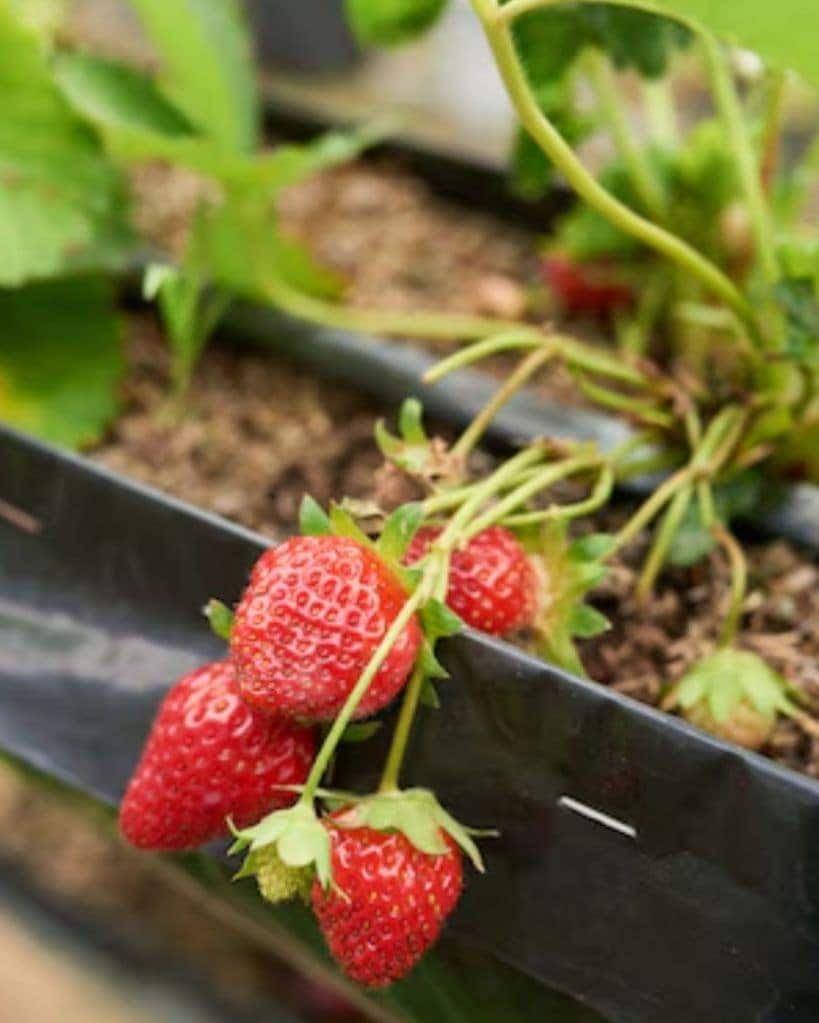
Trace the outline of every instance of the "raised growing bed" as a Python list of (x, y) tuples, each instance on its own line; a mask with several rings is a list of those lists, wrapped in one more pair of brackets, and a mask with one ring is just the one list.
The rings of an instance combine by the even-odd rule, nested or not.
[[(454, 680), (443, 689), (443, 709), (423, 715), (414, 738), (412, 780), (432, 785), (463, 820), (497, 822), (503, 836), (487, 846), (488, 877), (470, 886), (439, 950), (418, 972), (379, 1001), (403, 1019), (428, 1019), (434, 990), (447, 987), (452, 1007), (435, 1009), (437, 1019), (541, 1019), (559, 1009), (567, 1020), (588, 1018), (582, 1009), (553, 1001), (556, 986), (615, 1021), (815, 1020), (819, 1007), (816, 865), (819, 830), (819, 786), (760, 757), (725, 745), (617, 694), (568, 675), (501, 643), (470, 633), (448, 642), (443, 653)], [(196, 611), (213, 592), (234, 599), (264, 539), (6, 429), (0, 435), (2, 501), (4, 642), (0, 656), (0, 743), (9, 753), (110, 805), (117, 802), (167, 681), (215, 652), (213, 643)], [(351, 788), (372, 781), (373, 747), (344, 754), (338, 780)], [(310, 927), (299, 909), (265, 911), (272, 926), (289, 930), (295, 943), (309, 941)], [(532, 979), (545, 986), (540, 1003)]]

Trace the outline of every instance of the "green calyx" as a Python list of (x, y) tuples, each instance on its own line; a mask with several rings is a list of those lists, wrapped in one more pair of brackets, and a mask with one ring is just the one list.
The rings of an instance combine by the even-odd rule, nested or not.
[(614, 548), (614, 538), (607, 534), (592, 534), (572, 542), (567, 537), (565, 523), (549, 524), (531, 538), (524, 542), (542, 569), (544, 598), (535, 626), (537, 635), (535, 646), (540, 655), (566, 669), (585, 676), (585, 672), (575, 645), (575, 639), (592, 638), (607, 630), (610, 622), (597, 609), (584, 602), (585, 595), (602, 581), (608, 572), (603, 560)]
[(269, 864), (272, 849), (284, 867), (300, 869), (312, 868), (323, 885), (327, 887), (331, 883), (330, 841), (326, 830), (316, 816), (311, 806), (299, 800), (292, 808), (273, 812), (253, 827), (234, 832), (236, 840), (229, 851), (232, 855), (247, 850), (248, 854), (238, 876), (242, 877), (257, 873), (254, 867), (254, 857), (264, 850)]
[(333, 815), (333, 825), (343, 829), (367, 827), (380, 831), (400, 831), (419, 850), (430, 855), (444, 855), (450, 851), (443, 837), (442, 832), (450, 836), (481, 873), (485, 870), (480, 852), (472, 837), (488, 837), (497, 835), (496, 831), (472, 829), (461, 824), (442, 808), (432, 791), (415, 788), (406, 790), (392, 790), (360, 798), (346, 793), (324, 792), (322, 798), (332, 808), (340, 810)]
[(678, 707), (685, 713), (701, 707), (720, 725), (730, 721), (742, 704), (749, 706), (772, 726), (778, 714), (794, 717), (800, 717), (800, 710), (789, 697), (787, 681), (755, 653), (731, 649), (723, 649), (701, 660), (675, 685), (664, 703), (665, 708)]

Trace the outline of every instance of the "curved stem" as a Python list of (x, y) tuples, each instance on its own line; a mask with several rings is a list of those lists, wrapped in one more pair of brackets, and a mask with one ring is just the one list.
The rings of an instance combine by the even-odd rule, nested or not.
[(357, 309), (327, 301), (305, 293), (278, 278), (265, 281), (265, 291), (268, 299), (285, 312), (317, 324), (370, 334), (394, 335), (421, 338), (477, 339), (496, 334), (505, 328), (510, 329), (521, 325), (508, 321), (468, 315), (428, 312)]
[(662, 509), (666, 503), (672, 499), (679, 489), (689, 484), (693, 474), (691, 467), (687, 466), (667, 478), (651, 496), (637, 510), (616, 535), (614, 547), (609, 551), (609, 556), (629, 543), (649, 524)]
[(571, 458), (546, 467), (539, 473), (513, 490), (469, 524), (461, 534), (462, 543), (467, 541), (488, 527), (500, 521), (535, 495), (547, 489), (556, 483), (577, 473), (599, 465), (602, 460), (600, 454)]
[(511, 4), (500, 8), (489, 0), (470, 0), (480, 19), (508, 93), (524, 127), (581, 197), (617, 227), (659, 252), (698, 278), (710, 291), (719, 296), (756, 332), (753, 310), (733, 282), (715, 265), (680, 238), (640, 216), (608, 192), (586, 168), (541, 110), (531, 91), (523, 66), (516, 50), (510, 26)]
[(395, 727), (391, 744), (379, 786), (378, 792), (389, 792), (397, 789), (400, 770), (425, 679), (425, 672), (423, 666), (419, 661), (405, 690), (399, 717)]
[(703, 54), (714, 94), (716, 105), (729, 140), (753, 227), (760, 264), (769, 282), (775, 282), (779, 275), (770, 216), (753, 146), (723, 47), (710, 32), (701, 31), (700, 36)]
[(747, 579), (748, 571), (747, 560), (741, 546), (730, 532), (720, 523), (715, 523), (712, 527), (712, 533), (727, 554), (731, 570), (731, 596), (729, 610), (722, 627), (719, 643), (721, 647), (730, 646), (734, 641), (740, 620), (747, 590)]
[(646, 151), (639, 144), (629, 123), (621, 102), (619, 85), (612, 69), (611, 63), (606, 55), (596, 48), (591, 48), (585, 56), (585, 64), (595, 96), (605, 118), (613, 141), (631, 177), (637, 192), (646, 208), (656, 220), (664, 220), (665, 198), (662, 188), (652, 167), (646, 157)]
[(670, 547), (676, 533), (690, 505), (695, 488), (690, 483), (676, 492), (670, 503), (654, 539), (637, 584), (636, 591), (638, 599), (644, 600), (649, 597), (657, 577), (667, 559)]
[(445, 551), (449, 549), (451, 545), (464, 539), (464, 528), (472, 519), (481, 506), (495, 494), (501, 491), (510, 479), (514, 479), (519, 472), (541, 458), (546, 449), (542, 444), (535, 444), (520, 452), (505, 463), (489, 477), (478, 484), (470, 498), (460, 507), (442, 533), (434, 543), (433, 548)]
[(533, 327), (522, 326), (478, 340), (441, 360), (424, 373), (423, 380), (427, 383), (435, 383), (453, 371), (464, 368), (493, 355), (509, 351), (546, 348), (565, 359), (568, 364), (584, 370), (637, 386), (648, 387), (650, 383), (649, 377), (635, 367), (603, 350), (584, 343), (566, 335), (546, 334)]
[(764, 121), (759, 158), (760, 175), (763, 191), (768, 195), (772, 191), (779, 165), (784, 104), (787, 80), (787, 73), (782, 68), (771, 68), (767, 71)]
[(529, 526), (550, 520), (566, 521), (591, 514), (607, 503), (612, 493), (615, 481), (615, 474), (612, 466), (606, 465), (602, 470), (593, 490), (585, 500), (564, 506), (557, 505), (537, 511), (507, 516), (501, 520), (504, 525), (515, 527)]
[(510, 375), (465, 430), (451, 449), (451, 454), (466, 459), (497, 414), (546, 362), (554, 356), (554, 348), (543, 347), (530, 353)]

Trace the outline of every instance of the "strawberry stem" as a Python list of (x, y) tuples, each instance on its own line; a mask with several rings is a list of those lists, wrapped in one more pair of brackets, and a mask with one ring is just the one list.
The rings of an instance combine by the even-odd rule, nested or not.
[(639, 600), (644, 601), (650, 596), (657, 577), (666, 561), (671, 544), (688, 509), (694, 494), (694, 486), (689, 483), (676, 492), (667, 509), (661, 524), (656, 534), (636, 587), (636, 593)]
[(314, 323), (374, 335), (392, 335), (422, 338), (476, 339), (496, 334), (505, 327), (512, 328), (519, 325), (511, 321), (460, 314), (441, 313), (429, 311), (371, 310), (358, 309), (326, 301), (307, 294), (279, 279), (265, 281), (265, 291), (270, 301), (286, 312)]
[(591, 514), (607, 503), (613, 490), (616, 476), (613, 468), (609, 465), (603, 465), (594, 488), (586, 499), (572, 504), (564, 505), (553, 505), (547, 508), (531, 512), (526, 512), (506, 516), (501, 520), (504, 525), (511, 527), (521, 527), (533, 525), (550, 520), (566, 521)]
[(305, 784), (299, 802), (306, 805), (312, 805), (316, 791), (339, 742), (357, 707), (384, 661), (403, 630), (427, 597), (428, 586), (422, 581), (403, 606), (401, 610), (389, 627), (325, 737)]
[(631, 177), (637, 192), (646, 208), (657, 221), (664, 220), (665, 196), (653, 168), (648, 161), (630, 126), (620, 98), (621, 92), (609, 59), (603, 52), (592, 47), (585, 56), (585, 65), (593, 91), (603, 113), (613, 141)]
[(494, 0), (469, 0), (480, 20), (508, 94), (524, 127), (581, 198), (616, 226), (666, 257), (701, 281), (711, 292), (719, 296), (747, 325), (754, 336), (758, 333), (753, 309), (731, 279), (716, 265), (678, 236), (639, 215), (608, 192), (584, 165), (544, 113), (532, 92), (512, 34), (512, 20), (525, 12), (554, 5), (555, 0), (514, 0), (501, 6)]
[(383, 770), (378, 792), (383, 793), (397, 790), (400, 771), (425, 680), (425, 670), (419, 658), (404, 694), (401, 710), (396, 725), (387, 759)]
[(599, 453), (571, 458), (545, 468), (531, 479), (524, 482), (471, 522), (461, 535), (461, 542), (466, 542), (485, 529), (500, 521), (538, 493), (552, 486), (559, 481), (583, 471), (599, 466), (604, 459)]
[(510, 375), (464, 431), (451, 450), (451, 454), (466, 459), (480, 440), (486, 430), (497, 414), (508, 402), (555, 353), (555, 348), (547, 344), (531, 352)]
[(717, 522), (711, 526), (711, 532), (727, 554), (731, 571), (731, 594), (729, 608), (724, 621), (719, 640), (719, 647), (730, 647), (734, 641), (740, 620), (747, 590), (747, 581), (748, 571), (747, 560), (741, 546), (730, 532), (721, 523)]
[(773, 229), (762, 180), (752, 142), (748, 132), (723, 45), (709, 32), (699, 31), (701, 46), (717, 109), (728, 136), (753, 227), (758, 255), (765, 276), (769, 283), (775, 282), (779, 275), (778, 263), (775, 250)]

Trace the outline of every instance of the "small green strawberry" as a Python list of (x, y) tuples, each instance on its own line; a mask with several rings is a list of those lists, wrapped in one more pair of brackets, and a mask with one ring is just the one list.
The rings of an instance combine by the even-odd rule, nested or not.
[(787, 681), (755, 653), (731, 649), (723, 649), (697, 662), (681, 680), (675, 684), (662, 704), (664, 709), (679, 708), (683, 717), (691, 723), (717, 737), (749, 749), (759, 750), (769, 741), (780, 714), (800, 719), (803, 715), (789, 697)]
[(259, 891), (265, 900), (274, 904), (299, 899), (309, 903), (315, 871), (311, 865), (294, 867), (287, 864), (280, 858), (275, 844), (270, 844), (250, 854), (237, 875), (238, 878), (255, 875)]

